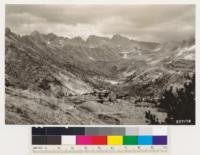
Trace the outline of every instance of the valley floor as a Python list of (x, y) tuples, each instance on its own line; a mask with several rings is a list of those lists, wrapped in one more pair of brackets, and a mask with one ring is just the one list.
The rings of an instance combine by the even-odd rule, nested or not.
[(157, 115), (160, 121), (166, 119), (166, 114), (162, 112), (158, 112), (158, 110), (149, 103), (141, 102), (136, 104), (130, 100), (118, 99), (117, 101), (113, 102), (108, 101), (103, 103), (99, 103), (97, 97), (91, 94), (77, 95), (60, 98), (56, 98), (53, 96), (46, 95), (42, 93), (40, 94), (26, 90), (23, 90), (10, 87), (6, 89), (6, 124), (61, 124), (65, 125), (68, 124), (101, 125), (106, 124), (113, 125), (111, 124), (123, 125), (139, 125), (148, 124), (145, 118), (145, 111), (149, 110)]

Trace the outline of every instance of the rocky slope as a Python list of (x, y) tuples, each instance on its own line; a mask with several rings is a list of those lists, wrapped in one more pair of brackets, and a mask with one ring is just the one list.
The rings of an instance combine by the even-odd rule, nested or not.
[(185, 80), (185, 74), (194, 73), (195, 67), (195, 41), (193, 37), (186, 40), (163, 44), (151, 42), (147, 42), (132, 40), (118, 34), (110, 38), (95, 36), (91, 36), (85, 41), (81, 37), (67, 38), (58, 36), (52, 33), (48, 34), (42, 34), (36, 31), (33, 32), (29, 35), (21, 36), (14, 33), (8, 28), (6, 28), (5, 37), (5, 57), (6, 113), (6, 123), (11, 124), (146, 124), (144, 114), (146, 110), (157, 111), (161, 119), (167, 116), (163, 113), (159, 113), (152, 101), (156, 102), (162, 89), (171, 85), (178, 87), (182, 85)]

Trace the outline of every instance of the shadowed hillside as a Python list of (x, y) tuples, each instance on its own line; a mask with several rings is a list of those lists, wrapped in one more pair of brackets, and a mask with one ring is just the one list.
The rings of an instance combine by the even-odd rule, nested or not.
[(110, 38), (96, 36), (92, 35), (85, 41), (81, 37), (67, 38), (58, 36), (52, 33), (48, 34), (42, 34), (37, 31), (32, 32), (30, 35), (21, 36), (14, 33), (8, 28), (6, 28), (5, 37), (5, 55), (6, 117), (6, 124), (145, 124), (152, 123), (144, 117), (148, 112), (156, 114), (158, 124), (164, 122), (167, 117), (167, 112), (161, 105), (161, 98), (164, 92), (170, 88), (177, 89), (183, 88), (188, 79), (187, 75), (195, 73), (195, 41), (192, 37), (183, 41), (171, 42), (162, 44), (160, 43), (132, 40), (118, 34)]

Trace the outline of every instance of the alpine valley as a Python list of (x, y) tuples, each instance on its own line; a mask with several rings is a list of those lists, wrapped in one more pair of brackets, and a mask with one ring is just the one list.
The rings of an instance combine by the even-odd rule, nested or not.
[(16, 34), (10, 29), (6, 27), (5, 34), (5, 87), (6, 97), (5, 114), (6, 124), (83, 124), (87, 125), (104, 124), (131, 125), (152, 124), (152, 119), (155, 124), (165, 124), (168, 114), (166, 110), (160, 106), (164, 90), (172, 89), (176, 97), (176, 90), (184, 88), (185, 83), (190, 82), (191, 78), (195, 73), (195, 38), (191, 37), (165, 43), (149, 42), (134, 40), (118, 34), (114, 34), (111, 38), (92, 35), (85, 40), (78, 36), (73, 38), (69, 38), (58, 36), (52, 33), (45, 34), (35, 31), (28, 35), (20, 35)]

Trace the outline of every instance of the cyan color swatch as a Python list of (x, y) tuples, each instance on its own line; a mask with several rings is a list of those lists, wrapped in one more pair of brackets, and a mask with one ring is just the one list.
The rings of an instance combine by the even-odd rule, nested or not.
[(152, 145), (153, 143), (153, 137), (151, 136), (138, 136), (138, 145)]

